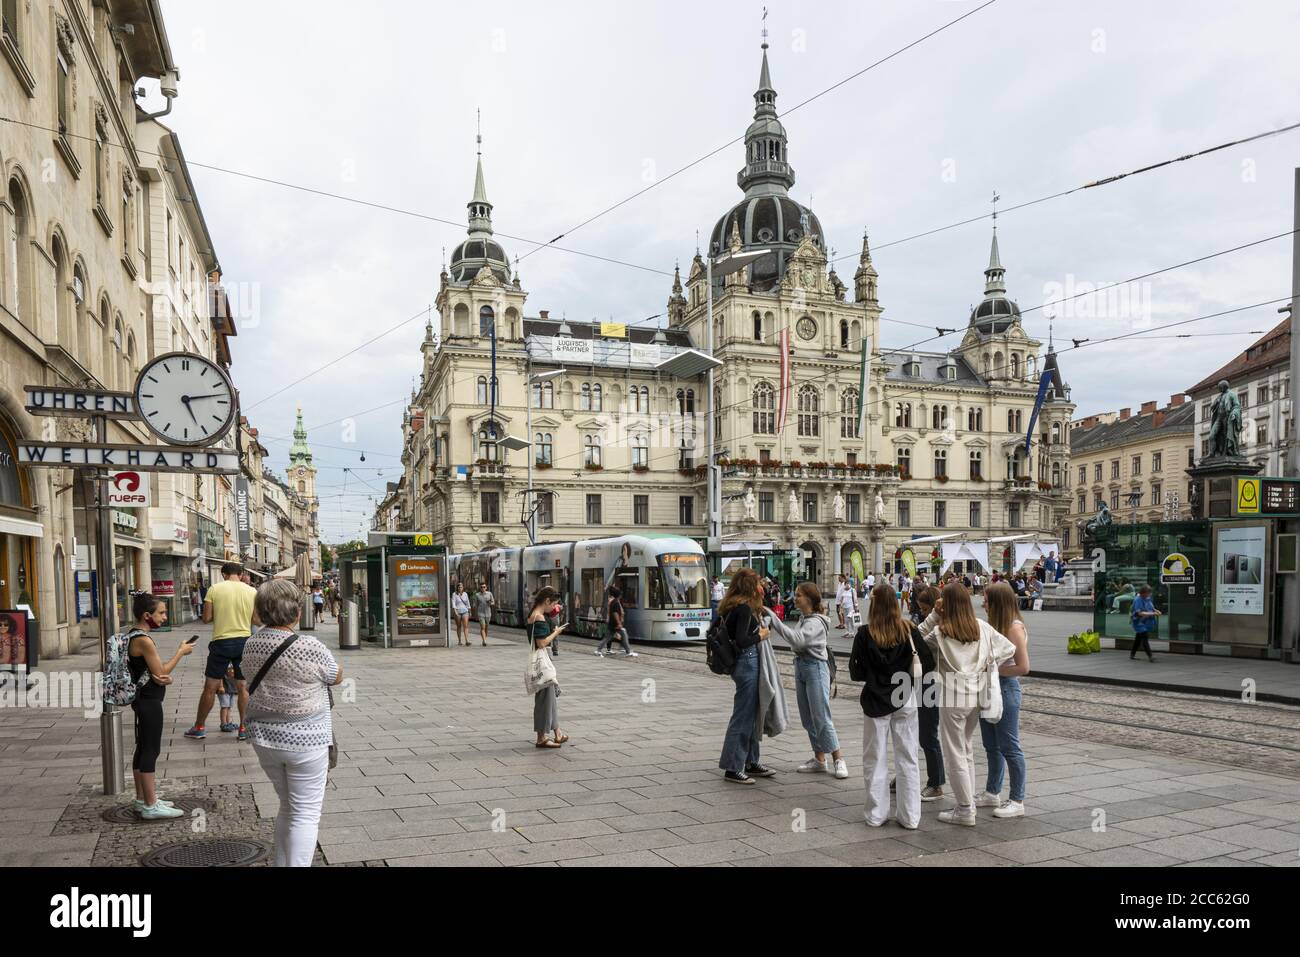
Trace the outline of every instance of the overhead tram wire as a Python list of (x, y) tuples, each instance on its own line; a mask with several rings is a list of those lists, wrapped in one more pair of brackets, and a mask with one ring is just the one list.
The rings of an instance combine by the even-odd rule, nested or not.
[[(521, 262), (536, 252), (546, 248), (582, 228), (616, 210), (639, 197), (744, 140), (744, 134), (734, 138), (608, 207), (561, 233), (546, 243), (537, 245), (519, 258)], [(986, 2), (897, 49), (887, 55), (778, 114), (778, 119), (783, 119), (803, 107), (856, 79), (870, 71), (994, 4), (998, 0), (986, 0)]]

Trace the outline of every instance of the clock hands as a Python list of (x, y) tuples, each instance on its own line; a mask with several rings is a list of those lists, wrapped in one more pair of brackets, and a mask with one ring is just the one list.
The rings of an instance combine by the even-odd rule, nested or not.
[(192, 419), (197, 424), (197, 419), (190, 404), (191, 402), (191, 397), (186, 395), (182, 395), (181, 399)]
[(200, 399), (217, 398), (225, 397), (225, 393), (217, 393), (215, 394), (193, 396), (187, 396), (183, 397), (183, 401), (187, 402)]

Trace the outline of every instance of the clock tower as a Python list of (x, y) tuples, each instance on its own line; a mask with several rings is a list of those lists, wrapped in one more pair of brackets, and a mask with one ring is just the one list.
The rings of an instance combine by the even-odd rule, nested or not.
[(290, 461), (288, 472), (288, 479), (291, 487), (310, 505), (313, 512), (317, 510), (317, 501), (315, 491), (316, 470), (312, 463), (313, 456), (307, 444), (307, 433), (303, 422), (302, 411), (300, 406), (297, 410), (296, 424), (293, 433), (294, 440), (289, 453)]

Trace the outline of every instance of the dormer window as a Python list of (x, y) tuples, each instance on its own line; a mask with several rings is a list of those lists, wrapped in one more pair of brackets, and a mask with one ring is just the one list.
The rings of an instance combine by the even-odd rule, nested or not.
[(941, 371), (943, 379), (951, 381), (957, 379), (957, 370), (955, 365), (949, 364), (942, 367)]
[(904, 364), (903, 371), (904, 376), (908, 377), (917, 378), (921, 377), (921, 368), (919, 363), (915, 360), (911, 360)]

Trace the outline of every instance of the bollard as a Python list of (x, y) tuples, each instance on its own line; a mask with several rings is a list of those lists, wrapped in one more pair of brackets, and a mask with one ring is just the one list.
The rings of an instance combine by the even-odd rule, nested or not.
[(124, 750), (122, 745), (123, 719), (122, 711), (118, 706), (105, 704), (100, 720), (101, 742), (101, 753), (104, 757), (103, 768), (103, 786), (105, 795), (112, 796), (122, 793), (124, 787), (125, 769)]
[(316, 624), (315, 619), (314, 608), (310, 592), (308, 592), (302, 600), (302, 607), (300, 617), (299, 630), (314, 630)]
[(351, 601), (345, 601), (341, 604), (339, 619), (339, 647), (343, 650), (355, 650), (360, 648), (358, 612), (357, 602)]

